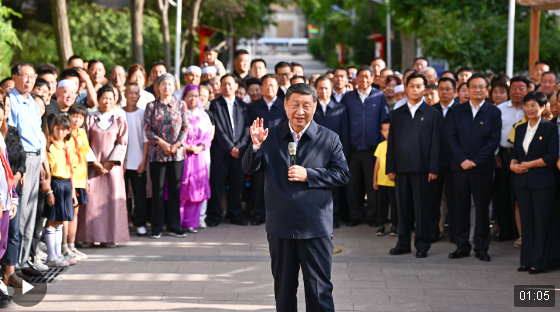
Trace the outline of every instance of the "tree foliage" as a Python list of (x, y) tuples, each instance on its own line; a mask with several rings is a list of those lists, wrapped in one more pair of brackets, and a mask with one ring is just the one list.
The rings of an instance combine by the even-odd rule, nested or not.
[(16, 12), (12, 9), (8, 7), (2, 5), (2, 1), (0, 0), (0, 73), (0, 77), (4, 77), (9, 75), (10, 71), (10, 62), (14, 54), (13, 47), (20, 47), (21, 45), (20, 41), (15, 30), (12, 25), (12, 22), (9, 18), (13, 16), (18, 17), (22, 16)]

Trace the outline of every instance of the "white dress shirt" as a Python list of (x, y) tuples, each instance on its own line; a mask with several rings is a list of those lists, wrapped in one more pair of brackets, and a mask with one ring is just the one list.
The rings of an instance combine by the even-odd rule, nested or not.
[[(393, 110), (395, 110), (404, 105), (408, 103), (408, 98), (406, 97), (396, 102), (393, 108)], [(422, 102), (425, 101), (425, 97), (423, 95), (422, 100)]]
[(264, 96), (263, 99), (265, 102), (267, 106), (269, 111), (270, 111), (273, 104), (276, 101), (277, 97), (276, 95), (272, 100), (271, 102), (268, 102)]
[(439, 103), (441, 104), (443, 116), (445, 117), (448, 111), (454, 103), (454, 101), (451, 101), (451, 102), (446, 108), (443, 104)]
[(344, 90), (340, 93), (342, 94), (338, 94), (333, 88), (333, 96), (334, 96), (336, 101), (340, 103), (340, 102), (342, 98), (345, 94), (347, 91), (347, 90), (345, 87)]
[(372, 89), (371, 85), (366, 91), (365, 94), (362, 94), (358, 88), (357, 91), (360, 99), (362, 102), (363, 103), (364, 103), (366, 98), (368, 97), (372, 90)]
[(475, 108), (471, 101), (469, 99), (469, 102), (473, 116), (473, 121), (474, 119), (482, 106), (484, 104), (484, 100), (479, 106)]
[(285, 88), (281, 86), (280, 87), (283, 91), (286, 96), (287, 91), (290, 86), (289, 84), (288, 87)]
[(502, 126), (501, 133), (500, 146), (504, 148), (512, 148), (513, 144), (508, 141), (509, 136), (512, 128), (514, 124), (522, 120), (525, 115), (522, 105), (518, 109), (512, 104), (511, 100), (505, 102), (498, 105), (497, 108), (501, 110)]
[(324, 103), (323, 103), (319, 101), (319, 105), (320, 104), (324, 114), (326, 114), (328, 104), (330, 103), (330, 98)]
[(227, 104), (229, 114), (232, 128), (233, 136), (234, 140), (235, 138), (235, 127), (233, 117), (233, 112), (234, 102), (225, 97), (223, 97), (225, 100)]
[(423, 102), (422, 101), (417, 103), (416, 105), (411, 105), (410, 102), (407, 101), (407, 105), (411, 113), (413, 119), (415, 116), (415, 114), (419, 107)]
[(526, 154), (528, 153), (528, 149), (531, 142), (532, 141), (537, 130), (541, 120), (541, 118), (539, 118), (539, 121), (534, 125), (536, 126), (532, 127), (531, 128), (530, 121), (527, 122), (527, 131), (523, 141), (523, 148)]

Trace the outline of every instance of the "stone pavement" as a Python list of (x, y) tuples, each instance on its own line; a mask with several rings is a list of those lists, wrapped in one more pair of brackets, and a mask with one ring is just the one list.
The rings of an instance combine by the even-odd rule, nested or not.
[[(158, 240), (131, 236), (132, 242), (120, 244), (117, 248), (94, 247), (82, 250), (90, 255), (90, 259), (69, 268), (55, 283), (49, 284), (48, 294), (40, 304), (32, 308), (25, 309), (13, 304), (6, 310), (55, 311), (222, 311), (274, 311), (275, 307), (269, 257), (265, 250), (268, 246), (263, 225), (243, 227), (223, 224), (216, 228), (204, 229), (183, 239), (165, 236)], [(522, 311), (513, 307), (513, 287), (517, 284), (554, 284), (560, 289), (560, 271), (537, 275), (516, 272), (519, 251), (513, 248), (513, 241), (502, 243), (492, 242), (489, 251), (493, 261), (486, 264), (473, 257), (457, 260), (447, 260), (447, 254), (455, 249), (447, 240), (434, 244), (426, 259), (416, 259), (413, 254), (393, 257), (387, 253), (395, 244), (397, 237), (375, 237), (374, 233), (376, 229), (361, 225), (355, 228), (342, 227), (334, 232), (335, 245), (345, 248), (346, 252), (334, 256), (332, 274), (335, 308), (339, 311)], [(526, 311), (560, 311), (560, 292), (556, 291), (556, 308), (533, 308)], [(300, 287), (298, 291), (299, 311), (305, 311), (303, 285), (300, 277)]]

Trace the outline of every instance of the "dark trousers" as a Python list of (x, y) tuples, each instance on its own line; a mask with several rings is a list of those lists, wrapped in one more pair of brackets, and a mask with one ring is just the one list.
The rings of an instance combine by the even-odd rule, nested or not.
[(515, 189), (514, 191), (513, 182), (515, 174), (510, 170), (511, 154), (507, 149), (501, 148), (499, 155), (501, 159), (502, 167), (495, 169), (494, 194), (492, 203), (495, 216), (500, 226), (500, 237), (507, 238), (513, 238), (514, 233), (516, 233), (516, 225), (514, 213)]
[(516, 188), (516, 193), (519, 205), (519, 209), (521, 221), (521, 229), (523, 241), (521, 248), (520, 261), (521, 266), (529, 267), (541, 270), (549, 269), (551, 249), (551, 224), (552, 210), (554, 206), (554, 201), (555, 187), (550, 187), (541, 189)]
[(378, 185), (377, 194), (377, 205), (376, 220), (377, 224), (381, 226), (387, 221), (388, 217), (388, 213), (389, 205), (391, 210), (390, 223), (395, 226), (399, 225), (398, 224), (398, 220), (397, 203), (395, 187), (385, 186)]
[(347, 186), (347, 193), (349, 200), (350, 208), (349, 219), (360, 220), (362, 217), (364, 212), (364, 208), (362, 203), (364, 195), (360, 190), (364, 185), (367, 196), (367, 205), (366, 216), (368, 221), (374, 220), (375, 216), (376, 198), (376, 192), (373, 188), (373, 174), (375, 166), (376, 158), (373, 151), (353, 151), (350, 159), (349, 170), (351, 175), (349, 183)]
[(476, 217), (475, 220), (475, 229), (473, 241), (475, 252), (488, 251), (491, 238), (490, 228), (489, 205), (492, 198), (492, 174), (484, 174), (460, 171), (454, 171), (456, 194), (456, 203), (457, 207), (456, 222), (456, 236), (455, 241), (457, 247), (466, 252), (470, 252), (472, 247), (469, 242), (470, 228), (471, 194), (474, 200)]
[(430, 183), (431, 214), (431, 238), (435, 239), (439, 238), (441, 234), (439, 226), (441, 218), (441, 210), (440, 210), (443, 192), (445, 192), (447, 203), (449, 222), (448, 234), (451, 239), (455, 239), (455, 215), (456, 211), (455, 204), (455, 188), (453, 176), (453, 172), (450, 167), (443, 167), (442, 165), (438, 178)]
[[(171, 161), (169, 162), (150, 162), (150, 172), (152, 183), (152, 197), (151, 220), (152, 233), (156, 235), (161, 233), (163, 229), (164, 221), (167, 221), (167, 231), (181, 232), (180, 207), (180, 194), (182, 174), (183, 174), (184, 161)], [(166, 208), (164, 197), (166, 186), (167, 181), (168, 205)]]
[(266, 215), (264, 188), (265, 179), (263, 171), (257, 171), (253, 176), (253, 185), (252, 183), (254, 194), (254, 211), (253, 218), (256, 220), (265, 219)]
[(221, 215), (221, 201), (224, 184), (227, 178), (229, 185), (228, 199), (227, 202), (228, 210), (232, 220), (241, 218), (242, 205), (241, 204), (241, 193), (244, 181), (245, 174), (242, 168), (242, 161), (243, 155), (241, 155), (236, 159), (229, 155), (225, 155), (220, 158), (214, 157), (212, 158), (211, 169), (211, 179), (210, 179), (212, 195), (209, 202), (209, 206), (208, 217), (215, 222), (220, 222), (222, 218)]
[(408, 251), (411, 250), (411, 228), (410, 226), (413, 222), (413, 213), (415, 224), (416, 222), (414, 244), (417, 252), (426, 252), (431, 248), (430, 218), (431, 208), (429, 194), (430, 183), (428, 181), (428, 173), (397, 173), (395, 181), (396, 185), (396, 194), (399, 224), (397, 249)]
[(35, 224), (32, 241), (30, 253), (30, 257), (33, 262), (36, 255), (37, 246), (41, 238), (41, 235), (43, 228), (42, 216), (44, 208), (46, 196), (41, 192), (39, 192), (38, 197), (38, 201), (36, 217)]
[(135, 227), (145, 227), (147, 220), (148, 208), (147, 204), (146, 191), (146, 185), (147, 181), (146, 172), (138, 173), (137, 170), (125, 170), (125, 178), (126, 190), (128, 190), (128, 184), (132, 190), (134, 202), (134, 214), (133, 223)]
[(334, 187), (333, 189), (332, 187), (333, 209), (333, 221), (337, 221), (340, 215), (341, 209), (341, 207), (343, 207), (347, 206), (346, 187)]
[(276, 305), (276, 312), (297, 312), (297, 295), (299, 270), (301, 265), (303, 276), (307, 312), (313, 312), (334, 311), (334, 307), (332, 294), (333, 286), (331, 282), (332, 252), (334, 247), (331, 237), (324, 237), (309, 239), (286, 239), (267, 235), (271, 259), (271, 267), (274, 280), (274, 285)]

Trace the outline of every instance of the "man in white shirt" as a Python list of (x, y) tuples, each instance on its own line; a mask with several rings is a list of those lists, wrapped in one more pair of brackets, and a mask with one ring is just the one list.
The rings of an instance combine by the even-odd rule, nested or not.
[(347, 87), (348, 83), (348, 71), (346, 68), (342, 67), (338, 67), (334, 69), (333, 86), (332, 98), (338, 103), (340, 103), (342, 99), (342, 98), (347, 91), (346, 85)]
[(287, 90), (290, 86), (290, 81), (293, 75), (292, 70), (291, 64), (286, 62), (282, 61), (275, 65), (275, 73), (278, 79), (279, 87), (277, 94), (278, 98), (284, 100)]

